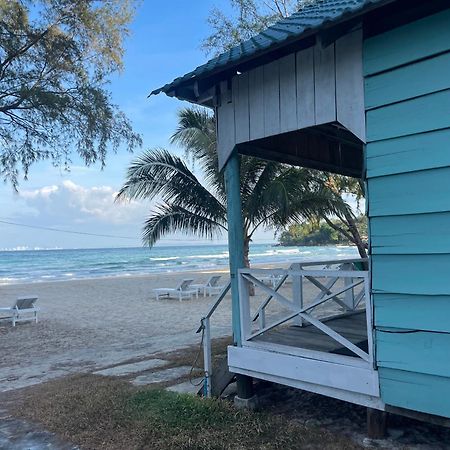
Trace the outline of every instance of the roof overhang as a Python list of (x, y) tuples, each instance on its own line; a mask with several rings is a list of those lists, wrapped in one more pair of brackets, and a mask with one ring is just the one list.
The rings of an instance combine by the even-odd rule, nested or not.
[(319, 0), (315, 3), (307, 6), (286, 19), (280, 21), (262, 33), (200, 66), (194, 70), (151, 92), (149, 96), (161, 93), (197, 104), (213, 107), (215, 103), (217, 85), (221, 81), (229, 79), (237, 73), (246, 71), (293, 52), (312, 46), (319, 40), (325, 46), (347, 33), (360, 21), (362, 16), (399, 0), (346, 0), (337, 2), (333, 0)]

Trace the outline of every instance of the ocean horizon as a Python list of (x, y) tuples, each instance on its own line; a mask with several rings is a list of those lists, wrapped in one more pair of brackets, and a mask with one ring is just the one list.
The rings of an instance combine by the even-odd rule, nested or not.
[[(56, 249), (34, 250), (0, 251), (0, 285), (111, 277), (190, 271), (211, 270), (228, 266), (228, 246), (224, 244), (200, 244), (198, 245), (177, 245), (158, 246), (151, 249), (142, 247), (131, 247), (88, 249)], [(354, 246), (296, 246), (288, 247), (255, 243), (250, 246), (250, 264), (269, 264), (357, 257), (358, 253)]]

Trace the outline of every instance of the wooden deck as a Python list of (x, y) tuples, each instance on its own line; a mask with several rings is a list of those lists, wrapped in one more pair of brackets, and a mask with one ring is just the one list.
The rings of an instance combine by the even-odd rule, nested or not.
[[(339, 354), (351, 356), (355, 356), (352, 352), (316, 328), (306, 323), (304, 327), (295, 326), (283, 327), (271, 330), (263, 334), (252, 339), (253, 342), (266, 342), (293, 347)], [(367, 328), (365, 310), (353, 313), (334, 317), (323, 321), (328, 326), (364, 351), (368, 351)]]

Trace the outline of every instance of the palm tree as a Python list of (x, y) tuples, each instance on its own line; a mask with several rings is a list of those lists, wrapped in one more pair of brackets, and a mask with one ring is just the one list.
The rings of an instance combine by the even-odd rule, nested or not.
[[(192, 158), (194, 164), (201, 170), (203, 181), (198, 178), (182, 158), (164, 149), (154, 149), (146, 151), (133, 162), (128, 169), (126, 181), (118, 195), (118, 199), (157, 199), (157, 205), (151, 212), (143, 227), (143, 241), (151, 247), (162, 237), (174, 232), (181, 232), (205, 238), (219, 237), (227, 230), (226, 197), (223, 174), (219, 172), (216, 147), (215, 120), (205, 109), (187, 108), (179, 112), (179, 125), (170, 141), (184, 148), (186, 157)], [(244, 230), (244, 250), (245, 264), (249, 267), (249, 245), (256, 230), (260, 227), (281, 228), (298, 221), (316, 216), (318, 212), (332, 214), (342, 210), (343, 204), (310, 170), (292, 167), (278, 162), (262, 160), (254, 157), (241, 157), (241, 190)]]

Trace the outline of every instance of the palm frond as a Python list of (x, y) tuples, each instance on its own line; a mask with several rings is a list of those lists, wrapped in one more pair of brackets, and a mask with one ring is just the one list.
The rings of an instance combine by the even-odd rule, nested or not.
[(180, 232), (189, 235), (210, 239), (220, 236), (222, 232), (226, 230), (225, 225), (210, 218), (204, 216), (200, 214), (175, 205), (159, 205), (153, 214), (145, 221), (143, 229), (142, 238), (145, 245), (153, 246), (157, 241), (163, 237), (176, 232)]
[(117, 195), (117, 199), (153, 199), (162, 198), (163, 201), (180, 207), (202, 211), (205, 216), (209, 216), (215, 220), (223, 220), (226, 216), (226, 209), (222, 201), (218, 199), (204, 186), (200, 182), (187, 166), (182, 159), (163, 149), (155, 149), (146, 152), (134, 161), (128, 169), (126, 182)]
[(199, 108), (191, 107), (180, 110), (178, 114), (178, 125), (177, 129), (171, 138), (171, 143), (180, 145), (185, 151), (187, 157), (192, 157), (196, 163), (200, 166), (204, 173), (206, 182), (214, 187), (222, 195), (224, 195), (223, 177), (218, 168), (218, 159), (215, 117), (204, 108)]

